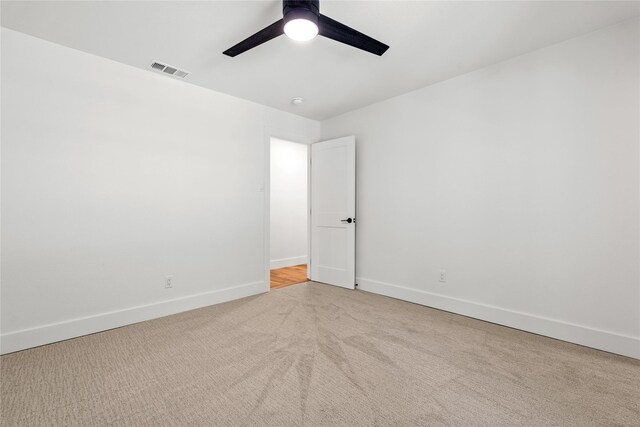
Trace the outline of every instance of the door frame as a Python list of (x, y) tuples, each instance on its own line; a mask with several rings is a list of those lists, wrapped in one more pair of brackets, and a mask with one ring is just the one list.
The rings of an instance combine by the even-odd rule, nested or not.
[[(265, 293), (270, 291), (270, 207), (270, 169), (271, 139), (275, 138), (284, 140), (295, 143), (299, 143), (307, 146), (307, 267), (309, 262), (311, 247), (311, 220), (310, 216), (311, 190), (310, 186), (311, 172), (311, 144), (315, 142), (313, 138), (307, 136), (268, 126), (265, 126), (263, 135), (264, 169), (263, 185), (262, 189), (264, 197), (263, 212), (264, 212), (263, 233), (264, 237), (263, 258), (263, 274), (265, 285)], [(310, 272), (308, 268), (308, 278), (311, 279)]]

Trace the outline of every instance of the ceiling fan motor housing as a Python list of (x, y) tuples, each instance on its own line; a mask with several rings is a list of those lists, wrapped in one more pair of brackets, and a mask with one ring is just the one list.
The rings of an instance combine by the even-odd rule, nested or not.
[(305, 19), (312, 22), (318, 26), (318, 22), (320, 13), (319, 10), (319, 0), (283, 0), (283, 19), (285, 23), (295, 19)]

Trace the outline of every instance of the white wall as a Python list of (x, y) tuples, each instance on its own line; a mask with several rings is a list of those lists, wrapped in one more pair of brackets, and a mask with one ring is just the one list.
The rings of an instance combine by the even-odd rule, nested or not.
[[(360, 288), (590, 346), (640, 358), (640, 44), (640, 28), (637, 20), (611, 27), (322, 122), (323, 139), (355, 133), (358, 145), (357, 162), (357, 275)], [(447, 270), (447, 283), (439, 283), (439, 269)]]
[[(357, 274), (360, 288), (640, 358), (640, 29), (635, 20), (559, 44), (323, 122), (323, 138), (355, 134), (358, 139), (358, 213)], [(264, 291), (264, 153), (266, 133), (293, 135), (302, 142), (315, 141), (319, 132), (318, 123), (10, 31), (2, 28), (2, 205), (1, 348), (7, 352)], [(174, 289), (163, 289), (166, 274), (174, 275)], [(438, 270), (447, 269), (448, 283), (438, 283)]]
[(270, 243), (271, 269), (280, 268), (307, 263), (307, 254), (307, 155), (308, 145), (272, 138), (270, 146), (270, 184), (271, 188), (270, 197)]
[[(265, 251), (264, 208), (265, 139), (270, 132), (289, 134), (306, 143), (318, 139), (319, 123), (54, 44), (2, 28), (2, 260), (1, 319), (3, 353), (261, 292), (269, 288), (264, 282)], [(173, 289), (164, 289), (165, 275), (173, 275)]]

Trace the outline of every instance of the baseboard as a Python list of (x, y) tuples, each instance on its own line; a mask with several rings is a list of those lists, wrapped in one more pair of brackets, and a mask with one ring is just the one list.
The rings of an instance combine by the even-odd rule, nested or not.
[(264, 281), (250, 283), (158, 302), (90, 316), (7, 333), (0, 336), (0, 355), (39, 346), (136, 323), (207, 306), (221, 303), (265, 292)]
[(280, 259), (270, 261), (270, 269), (275, 269), (288, 267), (307, 263), (307, 256), (306, 255), (302, 256)]
[(565, 341), (634, 358), (640, 359), (640, 339), (630, 336), (623, 335), (525, 313), (428, 292), (364, 278), (357, 278), (358, 289), (391, 297), (459, 314)]

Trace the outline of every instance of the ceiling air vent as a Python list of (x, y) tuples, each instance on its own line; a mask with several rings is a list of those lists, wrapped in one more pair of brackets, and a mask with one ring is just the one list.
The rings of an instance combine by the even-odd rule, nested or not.
[(178, 69), (178, 68), (157, 62), (153, 62), (150, 67), (155, 70), (171, 75), (176, 76), (181, 78), (185, 78), (190, 73), (187, 71)]

